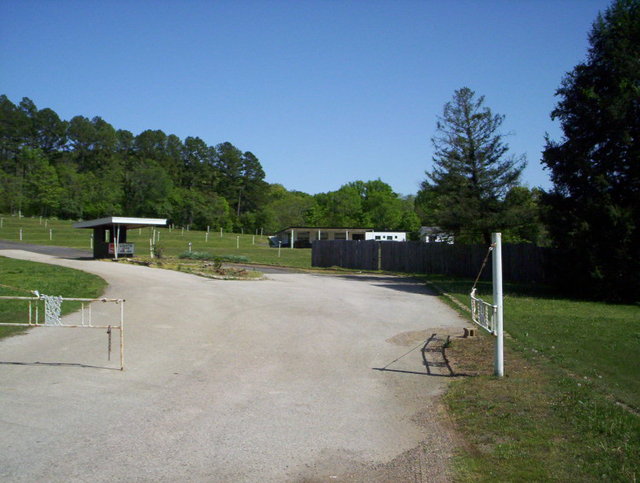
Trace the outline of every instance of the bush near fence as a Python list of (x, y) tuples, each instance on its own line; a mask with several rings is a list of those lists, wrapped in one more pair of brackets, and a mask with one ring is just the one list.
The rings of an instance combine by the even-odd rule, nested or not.
[[(475, 278), (487, 253), (488, 247), (484, 245), (452, 245), (439, 243), (326, 240), (319, 240), (312, 243), (312, 267), (339, 267), (364, 270), (380, 270), (396, 272), (431, 274), (440, 274), (461, 277)], [(551, 249), (528, 244), (502, 244), (503, 277), (504, 281), (523, 282), (550, 282), (549, 271), (547, 267), (552, 255)], [(491, 279), (491, 265), (482, 273), (482, 279)]]

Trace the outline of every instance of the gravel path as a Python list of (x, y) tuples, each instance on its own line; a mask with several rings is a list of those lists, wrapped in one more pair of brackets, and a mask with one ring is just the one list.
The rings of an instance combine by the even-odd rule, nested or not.
[[(106, 296), (126, 298), (126, 371), (114, 370), (118, 363), (106, 361), (106, 335), (98, 330), (41, 328), (0, 342), (0, 481), (11, 481), (446, 481), (445, 470), (453, 442), (436, 401), (449, 378), (427, 375), (419, 346), (434, 333), (461, 332), (466, 322), (422, 286), (406, 279), (382, 276), (333, 276), (293, 273), (270, 274), (265, 281), (216, 281), (176, 272), (116, 263), (68, 259), (24, 251), (0, 249), (0, 255), (58, 264), (98, 274), (110, 282)], [(96, 317), (105, 309), (100, 304), (93, 309)]]

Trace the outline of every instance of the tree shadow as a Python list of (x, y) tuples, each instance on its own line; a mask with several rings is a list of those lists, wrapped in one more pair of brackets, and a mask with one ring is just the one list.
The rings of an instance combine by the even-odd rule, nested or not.
[(382, 275), (375, 275), (344, 274), (336, 277), (351, 281), (365, 282), (383, 288), (409, 293), (426, 295), (431, 296), (438, 296), (438, 293), (432, 288), (426, 285), (424, 281), (418, 278), (410, 276)]

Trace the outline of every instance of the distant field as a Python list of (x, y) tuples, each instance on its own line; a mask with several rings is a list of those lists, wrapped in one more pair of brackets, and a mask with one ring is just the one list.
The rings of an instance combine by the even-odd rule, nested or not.
[[(249, 263), (306, 268), (311, 267), (311, 249), (294, 249), (282, 248), (279, 253), (279, 249), (269, 247), (267, 236), (252, 234), (221, 233), (212, 228), (209, 234), (203, 231), (164, 227), (155, 229), (159, 234), (159, 245), (167, 256), (176, 256), (189, 249), (189, 242), (193, 251), (209, 252), (218, 255), (236, 255), (247, 256)], [(62, 246), (90, 250), (92, 230), (72, 228), (73, 221), (68, 221), (0, 215), (0, 239), (12, 241), (20, 241), (20, 232), (22, 228), (22, 241), (27, 243)], [(152, 236), (152, 228), (128, 230), (128, 241), (135, 244), (136, 255), (149, 255), (149, 241)]]

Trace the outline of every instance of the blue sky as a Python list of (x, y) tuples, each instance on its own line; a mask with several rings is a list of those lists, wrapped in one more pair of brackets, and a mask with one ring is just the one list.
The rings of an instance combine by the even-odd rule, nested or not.
[(401, 194), (415, 194), (430, 167), (437, 117), (456, 89), (466, 86), (485, 96), (486, 106), (506, 117), (503, 127), (513, 154), (525, 154), (529, 163), (522, 180), (526, 186), (550, 188), (548, 176), (539, 163), (545, 131), (558, 140), (561, 131), (549, 117), (557, 99), (553, 96), (565, 73), (585, 59), (591, 22), (610, 4), (604, 0), (292, 1), (214, 1), (182, 0), (128, 1), (0, 0), (0, 91), (17, 104), (23, 96), (32, 99), (39, 108), (50, 107), (65, 120), (77, 115), (102, 117), (117, 129), (126, 129), (136, 134), (146, 129), (159, 129), (179, 137), (198, 136), (211, 146), (227, 140), (259, 157), (270, 183), (280, 183), (289, 189), (315, 193), (333, 190), (350, 181), (381, 178)]

